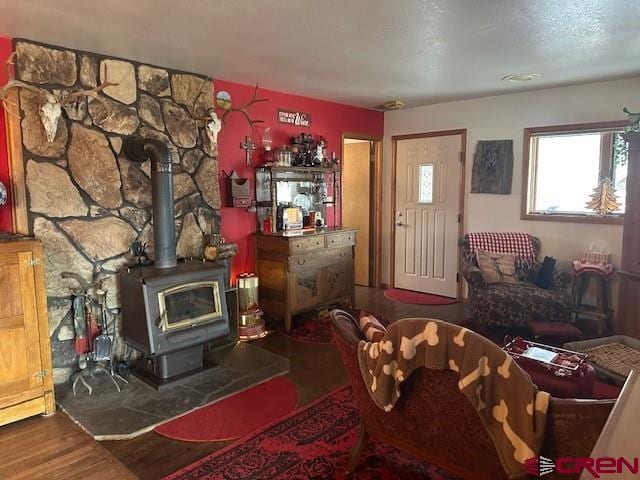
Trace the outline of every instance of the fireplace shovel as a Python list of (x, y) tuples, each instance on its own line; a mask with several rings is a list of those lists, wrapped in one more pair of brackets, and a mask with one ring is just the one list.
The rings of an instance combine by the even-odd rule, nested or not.
[(101, 316), (101, 333), (94, 339), (94, 350), (93, 354), (95, 362), (106, 361), (111, 361), (112, 341), (108, 334), (106, 304), (106, 292), (100, 288), (96, 293), (98, 297), (98, 303), (100, 304)]

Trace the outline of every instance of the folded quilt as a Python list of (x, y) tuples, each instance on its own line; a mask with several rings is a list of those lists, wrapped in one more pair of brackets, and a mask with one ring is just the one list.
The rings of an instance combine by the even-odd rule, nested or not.
[(458, 386), (477, 411), (495, 446), (503, 467), (510, 478), (524, 477), (523, 463), (538, 455), (544, 436), (549, 398), (549, 393), (538, 391), (529, 377), (518, 365), (512, 362), (512, 358), (489, 340), (463, 327), (432, 319), (405, 319), (391, 324), (381, 340), (376, 342), (360, 341), (358, 347), (358, 359), (360, 370), (371, 397), (377, 406), (388, 412), (393, 408), (401, 395), (400, 385), (416, 368), (445, 369), (457, 372), (460, 378)]

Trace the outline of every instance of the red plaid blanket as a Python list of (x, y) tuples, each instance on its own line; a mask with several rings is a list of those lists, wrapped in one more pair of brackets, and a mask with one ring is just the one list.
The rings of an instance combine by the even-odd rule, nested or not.
[(509, 232), (477, 232), (468, 234), (470, 252), (474, 253), (478, 249), (489, 252), (496, 253), (514, 253), (527, 263), (534, 264), (536, 257), (532, 240), (530, 235), (525, 233)]

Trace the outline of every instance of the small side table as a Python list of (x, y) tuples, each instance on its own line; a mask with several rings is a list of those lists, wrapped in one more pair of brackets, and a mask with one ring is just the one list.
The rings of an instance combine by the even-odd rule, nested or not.
[[(597, 323), (598, 335), (599, 337), (611, 332), (612, 318), (612, 312), (609, 308), (609, 290), (608, 281), (615, 270), (611, 264), (600, 264), (585, 262), (575, 259), (572, 263), (572, 269), (575, 279), (573, 293), (576, 319), (582, 314), (595, 319)], [(584, 298), (589, 286), (592, 281), (595, 281), (596, 293), (596, 305), (584, 304)]]

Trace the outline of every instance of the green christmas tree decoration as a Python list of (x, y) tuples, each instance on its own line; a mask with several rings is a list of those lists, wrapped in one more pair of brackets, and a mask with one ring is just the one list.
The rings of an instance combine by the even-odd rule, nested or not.
[(612, 180), (608, 178), (603, 178), (599, 184), (594, 190), (593, 194), (590, 196), (591, 200), (586, 204), (586, 208), (590, 209), (599, 215), (604, 216), (609, 214), (619, 209), (621, 205), (618, 201), (614, 186)]

